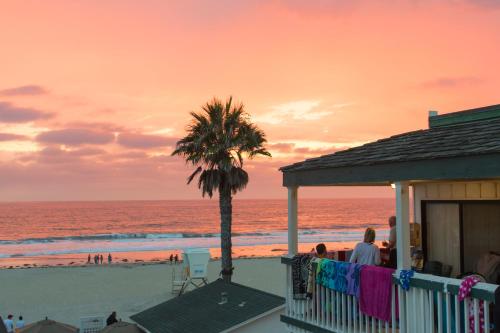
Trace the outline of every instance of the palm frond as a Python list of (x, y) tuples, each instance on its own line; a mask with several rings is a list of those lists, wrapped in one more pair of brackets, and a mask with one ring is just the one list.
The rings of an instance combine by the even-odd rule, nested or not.
[(188, 177), (187, 184), (190, 184), (196, 175), (202, 171), (203, 170), (202, 167), (199, 167)]
[(264, 132), (250, 122), (250, 117), (245, 111), (243, 103), (234, 103), (231, 95), (224, 103), (219, 99), (215, 98), (201, 107), (201, 112), (190, 112), (192, 119), (186, 130), (186, 136), (178, 141), (172, 155), (177, 155), (183, 157), (187, 163), (197, 167), (188, 178), (188, 183), (192, 182), (194, 178), (198, 175), (198, 184), (203, 196), (207, 195), (212, 197), (214, 191), (224, 189), (231, 190), (233, 194), (245, 188), (248, 182), (248, 173), (243, 169), (244, 155), (250, 159), (258, 155), (271, 156), (265, 147), (267, 141)]

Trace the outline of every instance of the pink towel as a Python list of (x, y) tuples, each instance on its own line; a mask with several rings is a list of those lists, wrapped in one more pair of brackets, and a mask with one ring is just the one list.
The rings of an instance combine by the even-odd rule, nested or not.
[(360, 311), (366, 315), (371, 316), (384, 321), (391, 321), (392, 276), (395, 270), (387, 268), (367, 265), (361, 272), (360, 285)]

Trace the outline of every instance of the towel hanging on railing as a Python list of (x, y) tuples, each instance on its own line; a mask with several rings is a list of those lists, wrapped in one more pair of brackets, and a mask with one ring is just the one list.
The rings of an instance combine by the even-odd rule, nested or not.
[[(458, 299), (459, 297), (459, 301), (462, 301), (469, 296), (474, 285), (482, 281), (478, 277), (474, 276), (470, 276), (463, 279), (460, 285)], [(468, 306), (469, 326), (469, 332), (475, 332), (475, 324), (474, 307), (473, 302), (469, 302)], [(479, 332), (485, 332), (484, 327), (484, 304), (483, 300), (479, 300), (479, 312), (478, 316), (479, 320)]]
[[(362, 269), (360, 277), (360, 294), (359, 303), (361, 312), (369, 316), (374, 317), (383, 321), (389, 321), (391, 320), (392, 284), (393, 269), (368, 265)], [(396, 317), (398, 315), (396, 310)]]
[(295, 255), (292, 259), (292, 286), (293, 298), (299, 300), (307, 298), (307, 284), (309, 275), (310, 263), (312, 257), (308, 254), (301, 254)]
[(317, 269), (316, 282), (321, 285), (327, 288), (343, 293), (347, 293), (348, 287), (347, 274), (349, 269), (350, 263), (343, 262), (332, 260), (322, 259), (318, 265)]
[(414, 271), (412, 270), (401, 270), (399, 276), (399, 283), (405, 291), (408, 291), (410, 288), (410, 280), (413, 276), (414, 275)]
[(316, 273), (316, 283), (333, 290), (349, 295), (355, 296), (359, 299), (360, 273), (364, 265), (359, 264), (327, 259), (321, 259), (318, 263)]

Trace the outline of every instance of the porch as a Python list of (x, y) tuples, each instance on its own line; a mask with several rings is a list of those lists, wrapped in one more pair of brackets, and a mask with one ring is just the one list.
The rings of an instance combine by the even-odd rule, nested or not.
[[(399, 271), (411, 269), (410, 220), (423, 226), (420, 249), (426, 261), (435, 260), (451, 266), (453, 277), (466, 272), (475, 266), (473, 261), (485, 252), (500, 253), (500, 189), (500, 105), (488, 107), (429, 117), (429, 129), (398, 135), (344, 151), (303, 161), (283, 168), (283, 183), (288, 189), (288, 256), (282, 257), (282, 263), (287, 265), (287, 297), (286, 314), (281, 317), (291, 332), (469, 332), (469, 310), (473, 312), (474, 322), (473, 332), (485, 332), (480, 327), (494, 327), (494, 332), (500, 332), (500, 289), (497, 283), (478, 283), (472, 288), (470, 296), (459, 302), (460, 279), (416, 273), (410, 281), (409, 291), (399, 286)], [(305, 186), (350, 186), (394, 186), (396, 202), (397, 268), (392, 280), (391, 320), (383, 321), (366, 315), (360, 311), (358, 299), (354, 296), (327, 288), (315, 282), (311, 298), (305, 299), (293, 299), (291, 259), (298, 251), (298, 189)], [(465, 229), (463, 206), (473, 202), (490, 203), (493, 208), (477, 222), (472, 218), (470, 229)], [(479, 210), (470, 209), (472, 216), (480, 216)], [(481, 229), (472, 236), (470, 230)]]

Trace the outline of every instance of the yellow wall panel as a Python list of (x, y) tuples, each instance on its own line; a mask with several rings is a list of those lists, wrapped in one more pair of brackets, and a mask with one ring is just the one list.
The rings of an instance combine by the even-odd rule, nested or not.
[(492, 182), (485, 182), (481, 183), (481, 198), (496, 198), (497, 194), (496, 188), (496, 184)]
[(464, 183), (454, 183), (452, 186), (452, 195), (453, 199), (464, 199), (466, 196), (466, 184)]
[(466, 195), (467, 199), (477, 199), (481, 198), (481, 184), (479, 183), (467, 183), (466, 186)]

